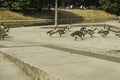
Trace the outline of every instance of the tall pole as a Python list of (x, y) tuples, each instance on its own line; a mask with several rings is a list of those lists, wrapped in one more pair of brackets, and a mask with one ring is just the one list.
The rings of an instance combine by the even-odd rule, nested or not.
[(55, 0), (55, 27), (58, 27), (58, 3), (57, 5), (58, 0)]

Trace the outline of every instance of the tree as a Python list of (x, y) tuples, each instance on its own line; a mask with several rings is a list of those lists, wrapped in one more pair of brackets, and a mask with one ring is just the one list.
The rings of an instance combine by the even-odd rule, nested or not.
[(19, 0), (21, 11), (21, 13), (22, 11), (25, 15), (29, 9), (30, 4), (31, 0)]
[(120, 15), (119, 11), (120, 9), (120, 0), (100, 0), (100, 2), (102, 6), (102, 7), (105, 11), (119, 15)]
[(9, 8), (10, 6), (11, 1), (7, 0), (0, 0), (0, 7)]
[(4, 0), (0, 0), (0, 7), (3, 7)]

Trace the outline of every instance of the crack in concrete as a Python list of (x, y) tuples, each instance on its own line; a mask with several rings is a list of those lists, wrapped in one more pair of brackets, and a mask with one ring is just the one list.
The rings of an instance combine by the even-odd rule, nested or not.
[(92, 57), (105, 60), (115, 62), (120, 63), (120, 58), (115, 57), (106, 55), (93, 53), (91, 52), (83, 51), (75, 50), (73, 49), (60, 47), (51, 45), (41, 45), (41, 46), (49, 48), (63, 51), (68, 52), (72, 54), (76, 54), (81, 55)]

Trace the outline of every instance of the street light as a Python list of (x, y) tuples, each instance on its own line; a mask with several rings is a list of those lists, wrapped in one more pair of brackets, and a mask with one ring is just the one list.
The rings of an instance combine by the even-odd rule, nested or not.
[(55, 0), (55, 27), (58, 27), (58, 3), (57, 5), (58, 0)]

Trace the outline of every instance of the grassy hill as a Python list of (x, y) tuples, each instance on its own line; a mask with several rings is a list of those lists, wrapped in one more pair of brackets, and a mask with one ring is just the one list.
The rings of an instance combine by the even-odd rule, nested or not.
[[(108, 13), (104, 11), (98, 10), (67, 10), (67, 12), (74, 14), (77, 16), (85, 18), (115, 18), (116, 16), (116, 15)], [(65, 16), (69, 17), (75, 17), (75, 16), (67, 14), (65, 15), (64, 14), (64, 18)], [(65, 13), (60, 12), (63, 14)]]
[[(70, 22), (75, 23), (93, 23), (100, 22), (104, 22), (108, 20), (117, 18), (117, 16), (113, 14), (108, 13), (104, 11), (96, 10), (59, 10), (58, 13), (59, 20), (59, 24), (63, 23), (61, 24), (72, 23)], [(39, 19), (39, 22), (22, 22), (21, 24), (21, 21), (18, 25), (18, 23), (16, 24), (17, 23), (13, 24), (8, 24), (10, 27), (10, 25), (13, 26), (20, 26), (19, 24), (26, 25), (24, 26), (29, 25), (37, 25), (50, 24), (54, 24), (54, 18), (55, 12), (53, 10), (49, 10), (37, 11), (38, 12), (32, 11), (25, 15), (21, 14), (23, 13), (13, 12), (9, 10), (0, 10), (0, 20), (34, 20)], [(94, 20), (96, 19), (103, 19), (101, 20)], [(90, 20), (88, 19), (89, 17), (90, 19)], [(7, 24), (6, 22), (5, 24)]]
[(34, 19), (31, 17), (25, 16), (21, 13), (14, 12), (7, 10), (0, 10), (0, 20), (21, 20)]
[[(24, 20), (39, 19), (44, 19), (42, 18), (47, 19), (53, 19), (54, 17), (54, 11), (47, 11), (35, 12), (31, 12), (26, 15), (24, 15), (21, 13), (14, 12), (7, 10), (0, 10), (0, 20)], [(108, 13), (104, 11), (96, 10), (59, 10), (58, 14), (60, 19), (65, 18), (116, 18), (116, 15)]]

